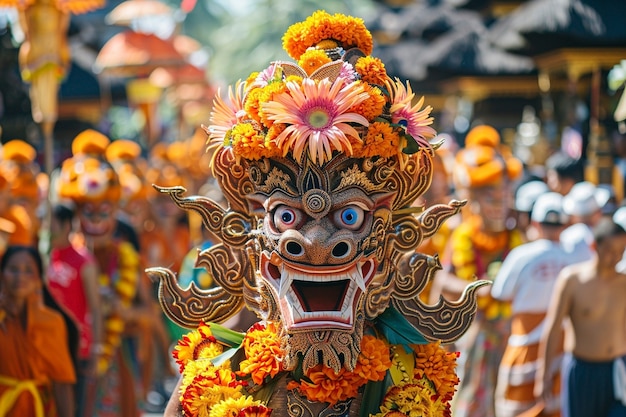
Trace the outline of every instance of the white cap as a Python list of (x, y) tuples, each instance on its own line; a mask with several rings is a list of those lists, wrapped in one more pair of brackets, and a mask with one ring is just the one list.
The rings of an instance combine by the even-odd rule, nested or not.
[(567, 195), (563, 198), (563, 210), (567, 215), (588, 216), (601, 209), (605, 206), (610, 198), (610, 191), (605, 188), (600, 188), (587, 181), (576, 183)]
[(618, 209), (617, 209), (613, 215), (613, 219), (614, 223), (626, 230), (626, 207), (622, 207)]
[(539, 196), (549, 191), (549, 188), (545, 182), (537, 180), (533, 180), (523, 184), (517, 189), (515, 197), (515, 210), (522, 212), (531, 212), (534, 204)]
[(558, 193), (554, 192), (548, 192), (539, 196), (532, 209), (531, 220), (541, 223), (545, 223), (559, 225), (565, 225), (568, 221), (568, 217), (563, 210), (563, 202), (564, 198)]

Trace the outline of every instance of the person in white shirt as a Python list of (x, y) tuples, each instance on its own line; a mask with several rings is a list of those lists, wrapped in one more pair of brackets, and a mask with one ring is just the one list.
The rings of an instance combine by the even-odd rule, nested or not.
[[(559, 399), (556, 391), (548, 403), (541, 405), (537, 404), (533, 393), (535, 377), (538, 365), (537, 358), (538, 346), (553, 287), (558, 275), (563, 268), (576, 261), (571, 254), (566, 252), (559, 243), (559, 235), (569, 221), (562, 208), (563, 196), (554, 192), (548, 192), (539, 196), (532, 210), (531, 221), (538, 234), (538, 239), (513, 249), (505, 259), (493, 283), (491, 293), (494, 298), (512, 303), (512, 317), (511, 332), (503, 358), (500, 365), (496, 390), (496, 417), (513, 417), (534, 408), (542, 407), (544, 416), (557, 416), (559, 412)], [(554, 365), (559, 366), (555, 360)]]

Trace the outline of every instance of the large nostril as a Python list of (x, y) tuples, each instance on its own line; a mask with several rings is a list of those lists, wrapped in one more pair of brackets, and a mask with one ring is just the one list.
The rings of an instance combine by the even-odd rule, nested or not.
[(303, 254), (304, 250), (302, 246), (298, 243), (294, 241), (290, 241), (286, 244), (285, 248), (288, 253), (294, 256), (299, 256)]
[(332, 251), (332, 255), (336, 258), (342, 258), (349, 254), (350, 250), (350, 245), (346, 242), (339, 242), (333, 247)]

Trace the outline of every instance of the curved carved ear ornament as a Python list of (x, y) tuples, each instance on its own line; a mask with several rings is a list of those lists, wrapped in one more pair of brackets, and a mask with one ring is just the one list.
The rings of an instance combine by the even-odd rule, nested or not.
[(159, 281), (158, 297), (161, 306), (166, 315), (175, 323), (185, 328), (194, 329), (202, 322), (213, 322), (222, 323), (239, 312), (244, 305), (243, 297), (231, 294), (224, 288), (218, 287), (207, 290), (199, 289), (193, 282), (187, 290), (180, 288), (175, 274), (167, 268), (154, 267), (146, 269), (147, 275), (154, 281)]
[(439, 341), (444, 344), (453, 342), (459, 339), (469, 328), (477, 311), (477, 301), (476, 291), (483, 286), (492, 284), (486, 280), (478, 280), (468, 285), (458, 300), (454, 301), (449, 301), (440, 296), (438, 303), (432, 306), (423, 304), (418, 297), (407, 299), (392, 299), (392, 304), (409, 322), (415, 328), (428, 340), (432, 342)]
[(202, 196), (194, 196), (184, 197), (181, 195), (187, 191), (183, 186), (163, 187), (152, 185), (156, 190), (162, 193), (169, 195), (177, 206), (186, 210), (193, 210), (201, 216), (204, 226), (216, 234), (225, 243), (230, 246), (238, 248), (243, 248), (249, 239), (252, 228), (252, 220), (242, 213), (226, 210), (209, 198)]
[(186, 328), (196, 328), (200, 322), (211, 321), (221, 323), (238, 313), (246, 303), (257, 312), (256, 282), (246, 246), (252, 234), (251, 220), (241, 213), (225, 210), (218, 204), (209, 198), (201, 196), (183, 197), (186, 190), (183, 186), (169, 187), (161, 187), (154, 185), (155, 189), (170, 196), (176, 205), (182, 209), (195, 211), (201, 216), (204, 226), (215, 233), (224, 243), (213, 246), (199, 253), (196, 262), (196, 267), (204, 267), (211, 275), (219, 287), (208, 289), (200, 289), (193, 284), (187, 289), (180, 288), (174, 273), (166, 268), (150, 268), (145, 271), (153, 281), (159, 281), (159, 301), (165, 314), (174, 322)]

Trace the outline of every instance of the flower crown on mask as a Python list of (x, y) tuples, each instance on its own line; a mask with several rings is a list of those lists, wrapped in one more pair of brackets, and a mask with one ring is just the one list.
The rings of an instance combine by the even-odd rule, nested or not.
[(437, 134), (432, 127), (431, 106), (422, 109), (423, 98), (414, 103), (414, 94), (409, 84), (390, 79), (381, 60), (369, 55), (372, 50), (372, 37), (361, 19), (338, 14), (331, 15), (323, 11), (317, 11), (303, 22), (292, 25), (283, 37), (283, 47), (298, 63), (277, 61), (261, 72), (251, 74), (245, 82), (239, 82), (228, 91), (229, 103), (218, 95), (214, 101), (211, 124), (206, 130), (212, 143), (219, 143), (232, 148), (235, 157), (251, 160), (290, 156), (301, 165), (307, 153), (311, 161), (321, 166), (339, 152), (356, 158), (367, 157), (399, 158), (401, 167), (410, 154), (416, 153), (420, 148), (430, 148), (428, 141)]

